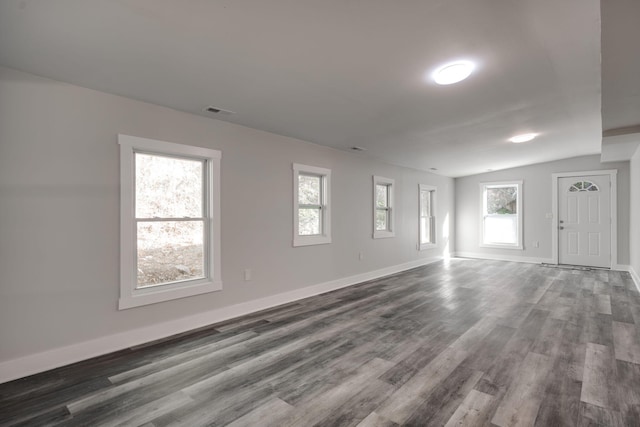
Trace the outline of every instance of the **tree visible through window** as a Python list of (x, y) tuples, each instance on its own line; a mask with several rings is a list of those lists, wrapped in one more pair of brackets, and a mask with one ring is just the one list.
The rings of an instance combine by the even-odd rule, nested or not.
[(318, 175), (310, 175), (300, 173), (298, 181), (298, 199), (299, 213), (298, 217), (299, 225), (299, 235), (318, 235), (322, 234), (322, 216), (323, 200), (322, 177)]
[(204, 161), (140, 153), (135, 153), (135, 203), (137, 230), (137, 286), (142, 287), (204, 277), (204, 245), (205, 239), (204, 202)]
[(395, 236), (394, 221), (394, 180), (378, 176), (373, 176), (373, 238), (386, 238)]
[(331, 243), (330, 225), (330, 181), (331, 171), (327, 169), (304, 165), (294, 164), (294, 237), (293, 246), (302, 246), (327, 243)]
[(390, 211), (389, 200), (390, 184), (376, 184), (376, 231), (390, 231)]
[(521, 241), (522, 227), (521, 220), (522, 216), (520, 211), (521, 199), (521, 182), (514, 182), (510, 183), (481, 184), (482, 204), (482, 244), (489, 246), (497, 246), (521, 248)]
[(491, 187), (487, 188), (487, 214), (495, 214), (508, 215), (517, 213), (517, 186), (508, 186), (506, 187)]
[(420, 184), (419, 187), (419, 249), (425, 249), (431, 247), (436, 243), (435, 239), (436, 235), (435, 224), (435, 196), (436, 188), (428, 185)]

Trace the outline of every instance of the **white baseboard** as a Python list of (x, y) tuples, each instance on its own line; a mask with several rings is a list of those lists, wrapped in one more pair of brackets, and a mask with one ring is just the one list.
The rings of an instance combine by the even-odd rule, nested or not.
[(513, 262), (530, 263), (536, 264), (547, 263), (553, 263), (553, 259), (530, 257), (515, 256), (503, 255), (497, 255), (480, 253), (466, 252), (455, 252), (453, 256), (464, 258), (485, 259), (490, 260), (509, 261)]
[(146, 327), (119, 333), (26, 356), (0, 363), (0, 384), (6, 382), (116, 351), (150, 342), (230, 319), (327, 292), (393, 274), (439, 261), (442, 257), (420, 259), (405, 263), (318, 284), (202, 313)]
[(638, 291), (640, 292), (640, 275), (635, 270), (633, 267), (634, 266), (629, 266), (629, 270), (628, 270), (635, 284)]
[(619, 264), (612, 266), (613, 271), (614, 270), (623, 271), (629, 272), (635, 285), (639, 292), (640, 292), (640, 277), (633, 267), (630, 265), (624, 265)]

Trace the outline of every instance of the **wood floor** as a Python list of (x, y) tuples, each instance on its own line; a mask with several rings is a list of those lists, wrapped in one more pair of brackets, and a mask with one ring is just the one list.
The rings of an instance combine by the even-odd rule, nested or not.
[(628, 273), (568, 270), (529, 264), (473, 260), (450, 260), (329, 293), (175, 337), (0, 385), (0, 425), (124, 426), (213, 425), (250, 426), (518, 426), (525, 425), (552, 426), (640, 426), (640, 314), (640, 297)]

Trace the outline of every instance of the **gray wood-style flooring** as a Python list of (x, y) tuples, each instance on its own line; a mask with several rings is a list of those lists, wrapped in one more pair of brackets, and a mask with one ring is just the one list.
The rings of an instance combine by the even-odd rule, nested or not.
[(172, 425), (291, 426), (551, 426), (640, 426), (640, 297), (628, 273), (605, 271), (580, 271), (509, 262), (453, 259), (303, 300), (139, 347), (133, 348), (0, 385), (0, 425), (112, 426), (116, 425), (156, 427)]

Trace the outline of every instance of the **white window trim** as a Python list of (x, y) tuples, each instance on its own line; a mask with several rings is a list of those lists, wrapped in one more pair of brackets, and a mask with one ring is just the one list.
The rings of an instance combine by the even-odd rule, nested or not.
[[(523, 212), (522, 208), (523, 204), (523, 180), (516, 180), (514, 181), (483, 182), (479, 184), (480, 188), (480, 194), (479, 235), (479, 247), (488, 248), (495, 248), (521, 250), (524, 250), (523, 241), (523, 231), (524, 227), (523, 218)], [(517, 235), (518, 242), (515, 244), (490, 244), (484, 243), (484, 214), (485, 188), (488, 186), (496, 186), (517, 186), (517, 191), (518, 195), (517, 202), (517, 214), (518, 230)]]
[[(429, 249), (437, 247), (436, 216), (436, 197), (437, 187), (424, 184), (419, 184), (418, 201), (418, 248), (420, 251)], [(427, 191), (431, 192), (431, 206), (432, 220), (430, 225), (431, 229), (432, 242), (422, 244), (420, 241), (421, 231), (421, 199), (422, 201), (421, 195), (422, 191)]]
[[(395, 214), (394, 210), (395, 204), (394, 198), (395, 188), (395, 181), (392, 179), (373, 175), (373, 201), (372, 205), (373, 209), (373, 239), (384, 238), (390, 238), (395, 237), (395, 229), (394, 224)], [(376, 187), (378, 184), (389, 185), (388, 203), (389, 219), (388, 230), (376, 230), (376, 211), (377, 207), (376, 202)]]
[[(327, 244), (332, 243), (331, 232), (331, 171), (330, 169), (294, 163), (293, 166), (293, 247)], [(299, 221), (298, 217), (299, 205), (298, 199), (299, 183), (299, 174), (312, 174), (321, 176), (323, 181), (322, 186), (322, 196), (321, 229), (322, 233), (319, 235), (299, 235)]]
[[(222, 289), (220, 237), (220, 171), (221, 151), (125, 135), (118, 135), (118, 142), (120, 146), (120, 216), (121, 220), (120, 241), (120, 290), (119, 309), (121, 310), (220, 290)], [(208, 273), (204, 279), (174, 283), (141, 289), (137, 288), (136, 246), (134, 188), (135, 182), (134, 155), (136, 151), (173, 155), (206, 160), (208, 181), (207, 190), (209, 246), (206, 251), (208, 258)]]

